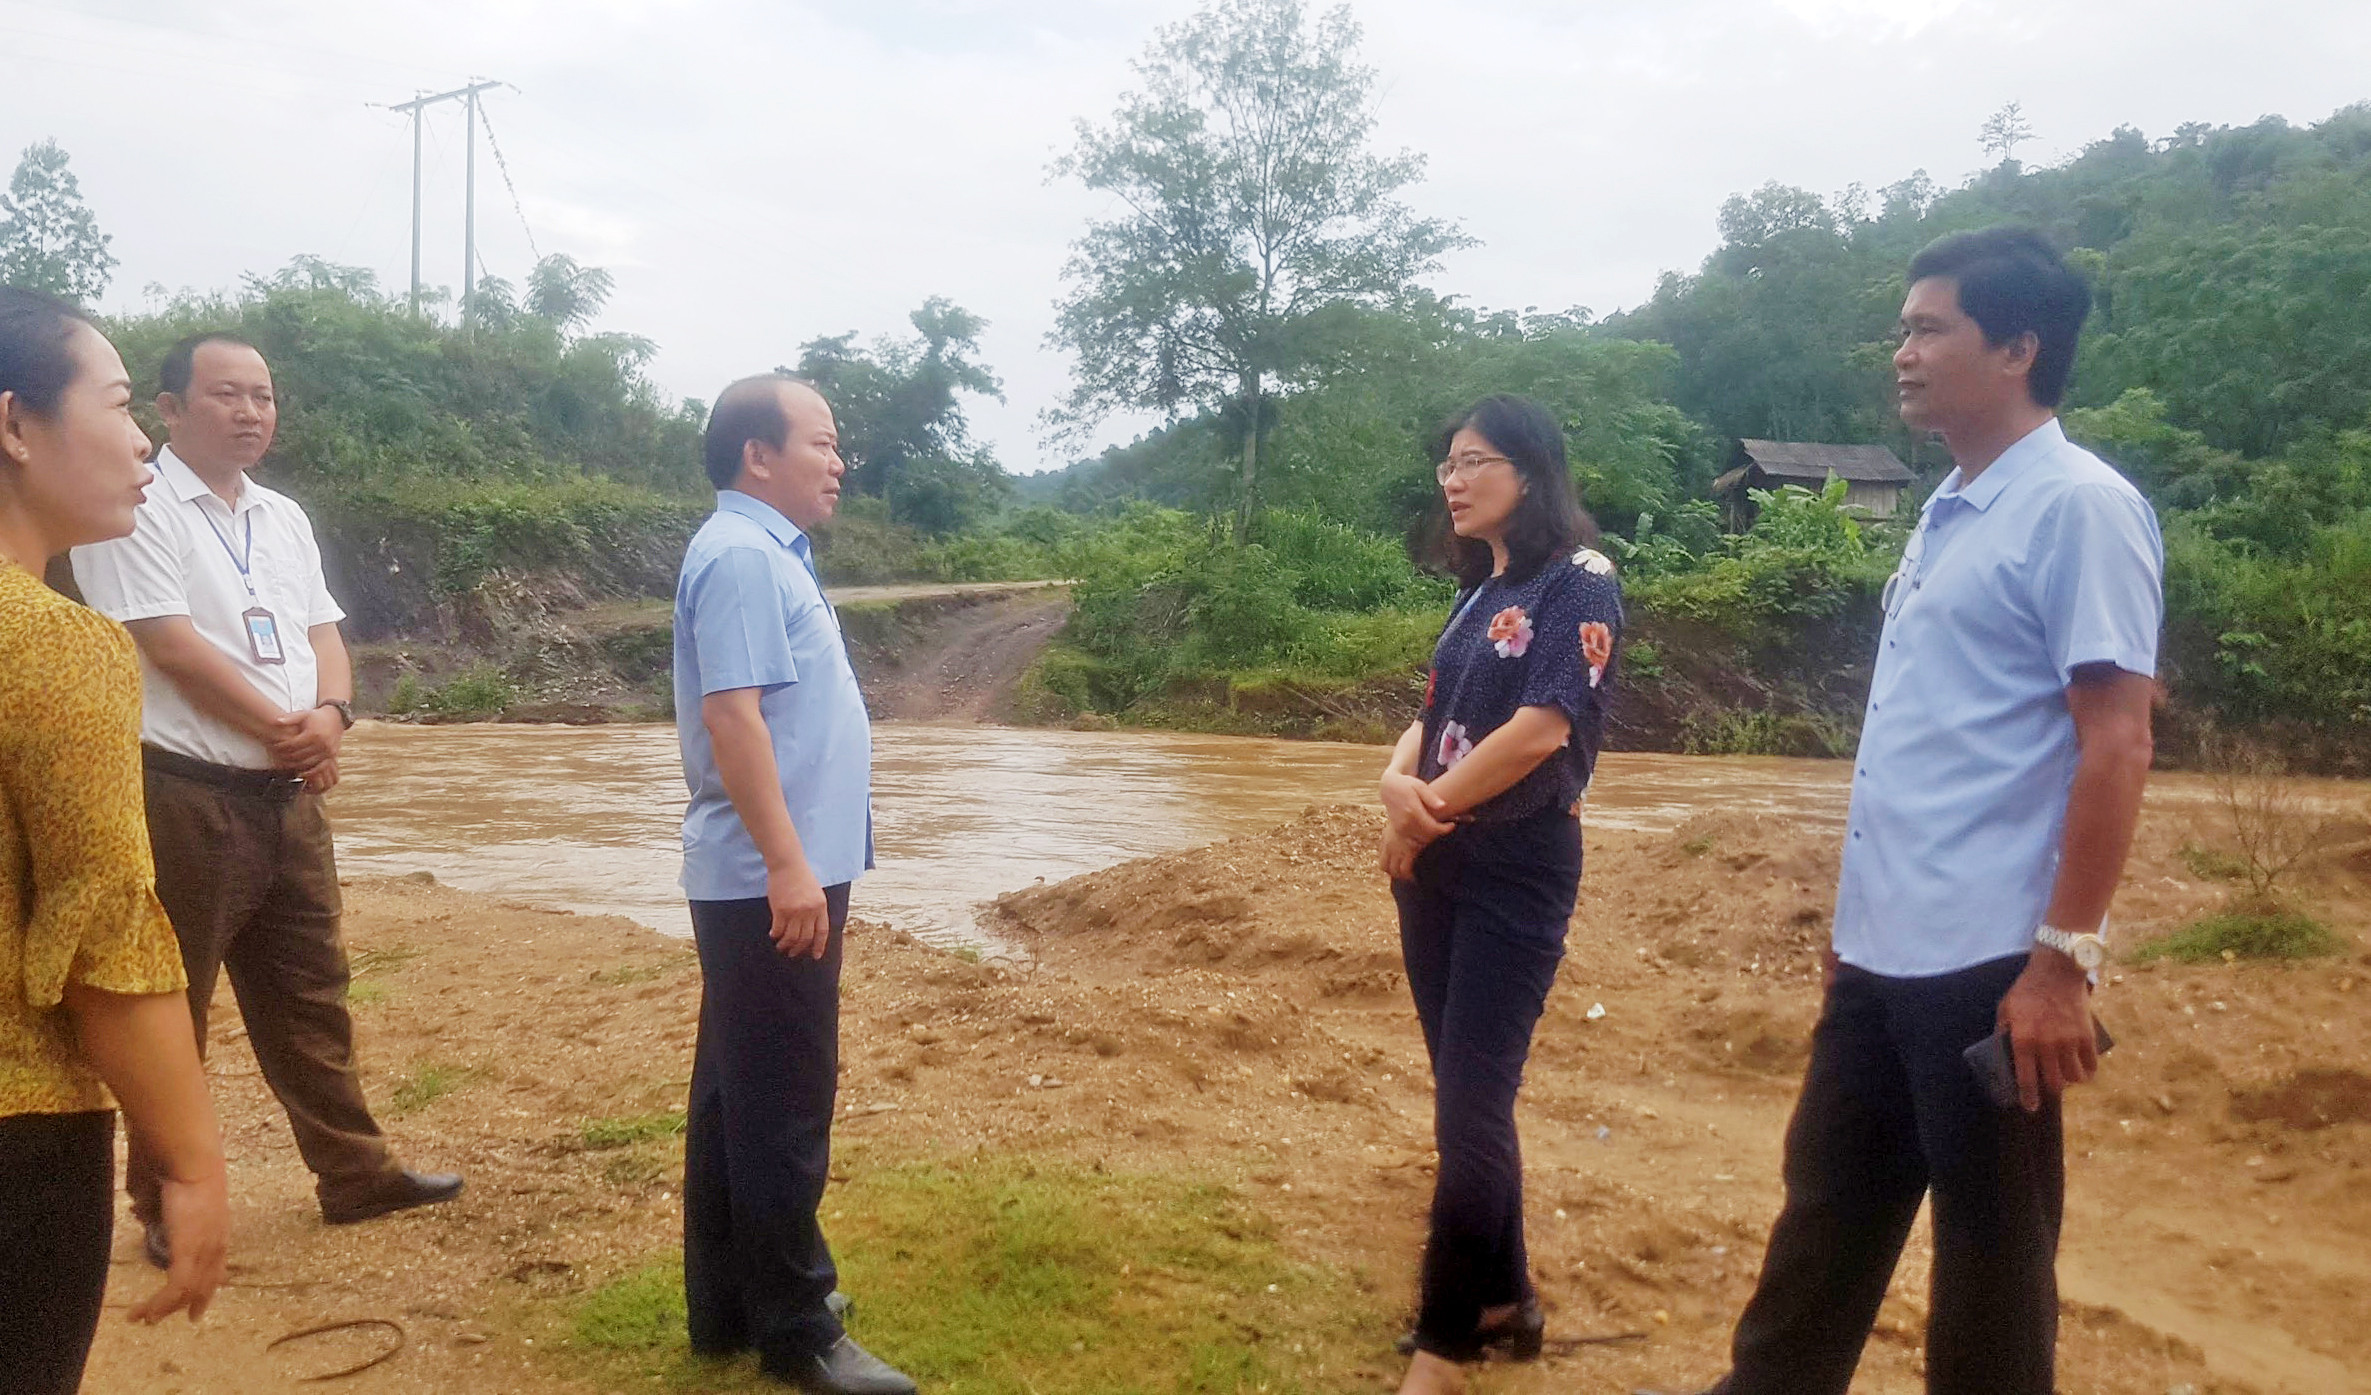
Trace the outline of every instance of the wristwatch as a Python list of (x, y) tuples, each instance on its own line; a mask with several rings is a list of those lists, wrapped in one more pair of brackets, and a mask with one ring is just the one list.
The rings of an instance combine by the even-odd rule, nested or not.
[(317, 704), (317, 708), (326, 707), (335, 709), (342, 719), (344, 728), (349, 730), (357, 723), (351, 702), (345, 699), (332, 698), (323, 700)]
[(2034, 937), (2036, 943), (2064, 954), (2073, 959), (2095, 985), (2107, 958), (2107, 942), (2102, 934), (2094, 932), (2072, 932), (2045, 925), (2036, 930)]

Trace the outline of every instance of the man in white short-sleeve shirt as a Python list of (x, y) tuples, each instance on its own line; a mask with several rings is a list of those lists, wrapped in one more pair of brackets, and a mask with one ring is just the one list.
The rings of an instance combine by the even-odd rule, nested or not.
[[(218, 974), (228, 971), (261, 1071), (286, 1109), (328, 1222), (353, 1222), (457, 1196), (460, 1177), (411, 1173), (395, 1161), (365, 1102), (354, 1065), (334, 847), (320, 797), (337, 783), (340, 741), (351, 723), (352, 672), (311, 525), (298, 503), (247, 478), (272, 442), (277, 411), (269, 369), (257, 349), (226, 334), (189, 337), (167, 352), (156, 402), (170, 433), (130, 537), (73, 550), (74, 578), (88, 605), (128, 625), (140, 650), (144, 689), (143, 738), (148, 818), (160, 896), (180, 941), (201, 1053)], [(126, 1177), (152, 1262), (166, 1255), (156, 1165), (134, 1137)]]

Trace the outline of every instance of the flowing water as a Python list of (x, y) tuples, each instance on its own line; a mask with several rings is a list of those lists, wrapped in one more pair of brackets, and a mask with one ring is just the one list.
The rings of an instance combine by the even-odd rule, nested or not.
[[(1385, 753), (1380, 747), (1152, 732), (1085, 733), (1018, 728), (884, 724), (874, 727), (877, 867), (857, 888), (856, 913), (940, 943), (979, 943), (974, 908), (1000, 893), (1271, 826), (1314, 804), (1370, 802)], [(406, 726), (366, 723), (348, 737), (333, 805), (342, 869), (351, 876), (430, 872), (449, 884), (539, 906), (622, 915), (670, 933), (689, 933), (677, 877), (683, 788), (673, 727)], [(1812, 827), (1841, 828), (1851, 767), (1843, 761), (1609, 753), (1602, 758), (1586, 817), (1595, 825), (1659, 832), (1709, 809), (1777, 815)], [(2152, 799), (2205, 803), (2210, 794), (2199, 776), (2159, 776), (2152, 781)]]

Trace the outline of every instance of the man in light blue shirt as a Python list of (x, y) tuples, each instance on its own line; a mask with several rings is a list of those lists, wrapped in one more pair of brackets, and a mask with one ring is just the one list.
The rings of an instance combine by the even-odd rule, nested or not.
[[(1926, 1353), (1926, 1388), (1937, 1395), (2049, 1395), (2054, 1388), (2055, 1269), (2065, 1181), (2057, 1097), (2098, 1068), (2088, 977), (2105, 952), (2101, 934), (2134, 830), (2151, 755), (2150, 712), (2161, 611), (2162, 548), (2153, 510), (2121, 475), (2066, 439), (2056, 419), (2090, 292), (2037, 233), (2001, 227), (1942, 238), (1912, 261), (1894, 365), (1903, 421), (1941, 436), (1957, 465), (1931, 499), (1885, 595), (1885, 619), (1855, 770), (1826, 999), (1785, 1154), (1787, 1199), (1717, 1395), (1844, 1395), (1922, 1199), (1932, 1195), (1935, 1259)], [(2001, 1029), (2008, 1033), (2022, 1107), (1992, 1104), (1963, 1054)]]
[(807, 530), (833, 516), (844, 472), (832, 410), (811, 385), (775, 374), (738, 381), (720, 394), (706, 430), (703, 456), (719, 505), (688, 546), (675, 598), (673, 683), (689, 803), (684, 820), (684, 877), (703, 976), (703, 997), (686, 1130), (685, 1273), (690, 1345), (711, 1356), (755, 1349), (766, 1374), (819, 1395), (913, 1395), (915, 1384), (849, 1339), (832, 1304), (837, 1272), (815, 1214), (827, 1180), (836, 1080), (841, 946), (851, 884), (871, 866), (869, 721), (834, 613), (821, 591)]

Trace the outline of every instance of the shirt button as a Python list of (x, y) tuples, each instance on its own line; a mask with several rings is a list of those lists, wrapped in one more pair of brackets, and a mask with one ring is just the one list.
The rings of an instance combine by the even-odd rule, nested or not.
[(1856, 829), (1851, 836), (1856, 842), (1862, 838), (1862, 833)]

